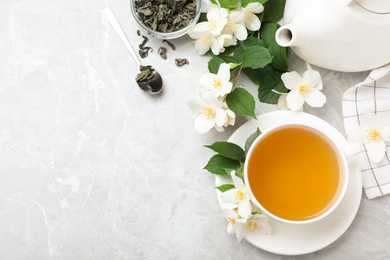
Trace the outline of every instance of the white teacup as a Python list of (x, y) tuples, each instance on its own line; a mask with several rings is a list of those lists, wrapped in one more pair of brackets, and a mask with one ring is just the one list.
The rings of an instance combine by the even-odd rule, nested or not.
[(265, 214), (278, 221), (294, 224), (302, 224), (315, 222), (327, 216), (337, 207), (344, 196), (347, 188), (349, 177), (349, 171), (347, 159), (343, 149), (335, 140), (337, 131), (325, 122), (309, 122), (289, 123), (271, 127), (262, 133), (254, 142), (248, 152), (244, 168), (244, 179), (252, 202), (262, 210)]

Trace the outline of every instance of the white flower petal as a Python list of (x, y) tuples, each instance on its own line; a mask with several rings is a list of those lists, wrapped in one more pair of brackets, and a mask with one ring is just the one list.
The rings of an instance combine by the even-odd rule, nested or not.
[(289, 93), (288, 94), (286, 98), (288, 108), (289, 108), (294, 111), (296, 111), (301, 110), (304, 103), (304, 99), (303, 96), (298, 93), (298, 91), (294, 90)]
[(195, 41), (195, 49), (199, 55), (203, 55), (204, 54), (210, 49), (211, 45), (211, 39), (208, 37), (204, 37)]
[(205, 36), (209, 30), (208, 23), (209, 22), (201, 22), (197, 24), (196, 24), (194, 28), (189, 32), (188, 33), (189, 36), (194, 39), (198, 39)]
[(245, 27), (250, 30), (252, 31), (256, 31), (260, 29), (261, 25), (261, 23), (258, 17), (254, 14), (248, 13), (250, 14), (246, 14), (245, 19)]
[(201, 98), (197, 98), (197, 99), (190, 100), (188, 103), (188, 104), (192, 110), (200, 112), (202, 112), (204, 107), (207, 106), (207, 103), (205, 99)]
[(381, 130), (381, 134), (382, 138), (386, 141), (390, 141), (390, 126), (385, 126), (387, 127), (383, 127)]
[(313, 88), (309, 94), (306, 98), (305, 100), (310, 106), (315, 107), (322, 107), (326, 102), (326, 97), (320, 90)]
[(229, 233), (235, 233), (236, 225), (235, 220), (230, 218), (229, 220), (228, 218), (228, 222), (227, 231)]
[(228, 22), (235, 24), (239, 23), (243, 23), (245, 18), (245, 14), (243, 12), (239, 11), (233, 11), (229, 14), (228, 18)]
[(209, 104), (216, 109), (219, 108), (223, 107), (224, 104), (223, 101), (219, 100), (217, 95), (213, 91), (210, 93), (211, 94), (207, 96), (206, 100), (208, 103)]
[(236, 233), (237, 241), (240, 243), (242, 239), (243, 239), (245, 235), (245, 231), (244, 224), (238, 223), (236, 223), (237, 227), (236, 228)]
[(225, 82), (229, 82), (230, 78), (230, 65), (226, 63), (222, 63), (219, 68), (218, 71), (217, 76)]
[(251, 215), (252, 209), (251, 204), (249, 198), (244, 200), (239, 201), (238, 213), (240, 217), (244, 219), (249, 219), (247, 218)]
[(226, 218), (237, 219), (238, 217), (237, 211), (235, 210), (228, 209), (224, 209), (221, 215)]
[(217, 110), (216, 108), (215, 118), (215, 122), (216, 126), (223, 127), (221, 126), (225, 126), (224, 125), (227, 120), (227, 115), (224, 109), (222, 108), (218, 108)]
[(223, 126), (219, 126), (215, 125), (214, 128), (219, 132), (223, 132), (224, 131), (224, 127)]
[(313, 87), (317, 85), (321, 82), (321, 84), (318, 86), (321, 90), (322, 88), (322, 87), (321, 77), (318, 71), (312, 70), (307, 70), (303, 75), (303, 83), (306, 85), (311, 86)]
[(211, 85), (214, 83), (214, 79), (218, 78), (217, 77), (217, 75), (212, 73), (204, 73), (200, 79), (201, 84), (207, 89), (214, 90), (214, 87)]
[(232, 210), (237, 209), (238, 205), (237, 203), (227, 203), (221, 202), (220, 205), (221, 209), (226, 210)]
[(227, 34), (223, 34), (221, 35), (217, 37), (216, 37), (219, 43), (219, 45), (221, 48), (221, 53), (222, 51), (222, 47), (227, 47), (231, 45), (232, 43), (232, 39), (233, 37), (231, 35)]
[(227, 18), (221, 18), (217, 21), (212, 21), (213, 23), (209, 25), (210, 29), (209, 33), (215, 36), (216, 36), (220, 35), (222, 31), (227, 23)]
[(294, 72), (287, 72), (282, 74), (281, 78), (283, 82), (287, 89), (292, 90), (297, 90), (298, 88), (302, 83), (302, 78), (297, 72), (293, 71)]
[(220, 197), (221, 201), (221, 203), (230, 204), (236, 204), (236, 207), (238, 207), (238, 200), (236, 200), (236, 194), (235, 194), (238, 190), (235, 188), (228, 190), (222, 193)]
[(251, 3), (249, 3), (245, 8), (245, 10), (251, 12), (255, 13), (259, 13), (263, 12), (264, 8), (264, 7), (261, 3), (255, 2)]
[(235, 117), (236, 117), (234, 112), (229, 109), (225, 109), (225, 111), (228, 117), (228, 119), (224, 126), (226, 127), (228, 125), (234, 125), (235, 123)]
[(211, 38), (211, 49), (214, 55), (218, 55), (221, 51), (222, 46), (220, 46), (220, 44), (217, 39), (213, 38)]
[(216, 20), (220, 19), (221, 15), (223, 18), (223, 14), (226, 14), (225, 18), (226, 16), (227, 18), (228, 13), (225, 13), (221, 7), (214, 5), (210, 5), (210, 6), (207, 11), (207, 19), (208, 21), (212, 20)]
[(386, 149), (386, 146), (383, 140), (378, 141), (372, 141), (367, 144), (366, 143), (367, 151), (368, 155), (370, 159), (371, 160), (376, 163), (379, 163), (384, 157)]
[(280, 95), (280, 96), (278, 100), (278, 105), (279, 109), (284, 110), (288, 110), (286, 97), (287, 97), (288, 94), (287, 93)]
[(244, 25), (240, 24), (235, 24), (233, 27), (234, 36), (239, 40), (242, 41), (246, 39), (247, 39), (247, 31)]
[(209, 96), (211, 93), (210, 89), (207, 88), (203, 86), (200, 86), (199, 90), (199, 94), (201, 98), (209, 98)]
[(254, 231), (259, 234), (266, 235), (270, 235), (272, 232), (272, 228), (267, 217), (260, 217), (264, 215), (254, 215), (257, 216), (261, 216), (255, 218), (258, 222), (260, 224), (260, 228), (258, 230)]
[(194, 120), (195, 129), (201, 134), (208, 132), (214, 126), (214, 122), (212, 119), (208, 119), (201, 114)]
[(230, 174), (234, 184), (235, 188), (239, 190), (246, 189), (245, 185), (242, 179), (235, 174), (235, 171), (232, 171), (231, 174)]

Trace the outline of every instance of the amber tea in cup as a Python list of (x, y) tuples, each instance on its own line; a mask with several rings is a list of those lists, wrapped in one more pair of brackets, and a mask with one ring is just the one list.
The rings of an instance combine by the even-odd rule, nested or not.
[(306, 223), (315, 221), (326, 215), (337, 206), (346, 189), (347, 169), (346, 159), (339, 148), (321, 131), (305, 125), (283, 125), (263, 133), (253, 144), (248, 153), (245, 169), (245, 177), (249, 192), (254, 202), (267, 214), (279, 220), (294, 223)]

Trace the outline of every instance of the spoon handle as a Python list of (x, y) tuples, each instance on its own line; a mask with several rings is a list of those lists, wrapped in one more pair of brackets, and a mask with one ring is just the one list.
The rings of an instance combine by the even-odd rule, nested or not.
[(109, 7), (105, 7), (103, 10), (104, 13), (110, 23), (116, 32), (119, 37), (130, 53), (137, 65), (140, 66), (142, 65), (133, 49), (130, 44), (127, 38), (118, 21), (111, 9)]

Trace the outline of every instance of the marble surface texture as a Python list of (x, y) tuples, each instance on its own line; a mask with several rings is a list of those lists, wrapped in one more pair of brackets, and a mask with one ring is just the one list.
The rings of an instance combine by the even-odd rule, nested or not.
[[(0, 259), (390, 259), (390, 196), (369, 200), (363, 196), (357, 216), (348, 230), (338, 240), (322, 250), (306, 255), (292, 257), (272, 254), (253, 246), (244, 240), (239, 244), (234, 236), (226, 232), (227, 221), (221, 217), (214, 186), (215, 177), (202, 169), (214, 152), (201, 146), (219, 140), (225, 140), (249, 118), (239, 118), (234, 126), (221, 133), (214, 131), (201, 135), (194, 130), (191, 111), (186, 103), (198, 94), (199, 78), (206, 70), (209, 57), (199, 56), (194, 51), (192, 40), (186, 36), (173, 41), (178, 50), (168, 50), (168, 60), (162, 60), (156, 52), (163, 43), (159, 40), (150, 38), (149, 45), (155, 50), (143, 62), (154, 65), (163, 77), (165, 88), (160, 96), (149, 96), (139, 89), (134, 80), (138, 68), (100, 10), (106, 6), (112, 7), (135, 49), (143, 40), (136, 33), (137, 27), (130, 13), (128, 0), (2, 0), (0, 4), (0, 242)], [(344, 91), (367, 76), (367, 72), (359, 73), (341, 73), (313, 67), (321, 72), (328, 101), (323, 108), (305, 108), (305, 111), (325, 119), (343, 133), (341, 99)], [(305, 62), (290, 54), (291, 69), (302, 73), (305, 69)], [(255, 111), (259, 114), (277, 109), (275, 105), (258, 104)], [(256, 96), (257, 89), (247, 79), (243, 78), (238, 81)], [(179, 68), (174, 65), (174, 58), (188, 58), (190, 65)]]

